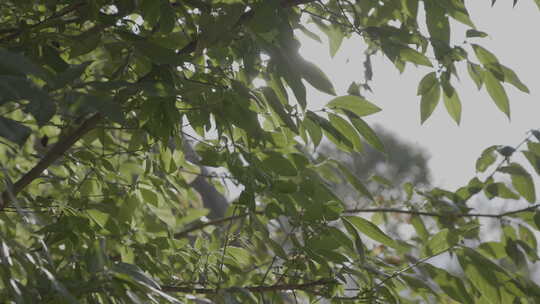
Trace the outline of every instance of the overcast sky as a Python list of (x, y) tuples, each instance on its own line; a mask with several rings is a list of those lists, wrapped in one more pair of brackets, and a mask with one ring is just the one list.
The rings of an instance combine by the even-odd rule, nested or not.
[[(461, 79), (459, 83), (453, 82), (459, 92), (463, 107), (462, 121), (459, 127), (446, 113), (442, 100), (434, 113), (424, 125), (420, 125), (419, 103), (420, 99), (416, 94), (417, 85), (421, 78), (432, 69), (408, 65), (406, 71), (401, 75), (386, 58), (379, 55), (372, 58), (374, 77), (372, 82), (373, 94), (365, 96), (384, 110), (366, 119), (371, 123), (377, 123), (394, 132), (404, 138), (425, 148), (431, 156), (430, 164), (435, 185), (453, 189), (462, 185), (475, 175), (474, 163), (484, 148), (494, 144), (515, 145), (523, 139), (527, 131), (533, 128), (540, 128), (540, 103), (538, 99), (540, 88), (538, 84), (540, 46), (537, 29), (540, 28), (540, 12), (532, 0), (522, 0), (512, 9), (512, 1), (498, 1), (493, 8), (490, 0), (483, 1), (467, 1), (471, 18), (479, 30), (489, 33), (490, 37), (474, 41), (496, 54), (500, 62), (514, 70), (531, 91), (529, 95), (521, 92), (513, 87), (505, 85), (511, 103), (511, 121), (498, 109), (484, 90), (478, 91), (462, 65), (460, 71)], [(360, 39), (352, 39), (345, 41), (335, 58), (330, 59), (328, 47), (313, 40), (306, 38), (301, 40), (302, 44), (301, 52), (305, 58), (316, 63), (331, 79), (339, 95), (343, 95), (352, 81), (361, 81), (363, 77), (363, 51), (365, 47)], [(308, 89), (310, 108), (320, 108), (333, 97)], [(464, 41), (466, 26), (457, 25), (452, 33), (453, 43), (458, 44)], [(476, 61), (474, 54), (470, 50), (469, 57)]]

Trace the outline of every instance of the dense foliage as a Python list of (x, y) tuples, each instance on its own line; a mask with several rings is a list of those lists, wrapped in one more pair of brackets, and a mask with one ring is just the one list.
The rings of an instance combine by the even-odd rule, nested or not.
[[(6, 303), (203, 303), (204, 299), (219, 303), (278, 303), (326, 299), (334, 302), (402, 303), (419, 302), (448, 303), (540, 303), (540, 288), (529, 276), (530, 264), (539, 260), (535, 234), (540, 228), (532, 172), (540, 173), (540, 131), (532, 131), (519, 147), (492, 146), (484, 151), (477, 163), (478, 175), (456, 191), (421, 189), (405, 182), (400, 201), (375, 194), (345, 165), (335, 159), (312, 156), (324, 137), (345, 152), (362, 152), (365, 144), (384, 152), (384, 145), (363, 118), (381, 110), (374, 102), (365, 99), (361, 92), (369, 90), (373, 72), (369, 58), (382, 53), (399, 70), (419, 64), (432, 70), (419, 81), (421, 122), (427, 120), (441, 99), (454, 121), (461, 122), (461, 102), (452, 84), (464, 66), (479, 89), (485, 89), (502, 112), (511, 116), (506, 84), (528, 93), (516, 74), (480, 44), (486, 34), (476, 29), (462, 0), (36, 0), (0, 0), (0, 156), (2, 187), (0, 206), (0, 301)], [(309, 23), (316, 25), (328, 38), (331, 56), (337, 52), (343, 39), (357, 34), (368, 47), (365, 55), (365, 78), (339, 94), (319, 67), (298, 55), (298, 32), (319, 40)], [(483, 214), (470, 208), (469, 202), (479, 194), (494, 199), (527, 201), (531, 205), (500, 214)], [(224, 215), (209, 215), (208, 193), (194, 189), (195, 179), (218, 192), (239, 191)], [(343, 177), (356, 191), (363, 208), (348, 209), (329, 186)], [(310, 109), (305, 91), (311, 87), (330, 95), (324, 109)], [(482, 239), (482, 218), (492, 218), (500, 222), (496, 241)], [(429, 264), (431, 258), (443, 254), (451, 256), (458, 270), (452, 271)], [(466, 42), (452, 41), (450, 33), (455, 21), (467, 25)], [(386, 233), (385, 224), (400, 225), (410, 234)], [(374, 175), (369, 180), (389, 187), (386, 177)], [(521, 163), (514, 159), (518, 147), (526, 158)]]

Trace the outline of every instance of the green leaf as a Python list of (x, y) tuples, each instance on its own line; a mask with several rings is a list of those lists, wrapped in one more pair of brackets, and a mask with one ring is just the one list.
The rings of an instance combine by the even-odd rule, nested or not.
[(401, 4), (403, 8), (403, 10), (408, 16), (413, 18), (415, 21), (417, 16), (418, 10), (418, 5), (419, 1), (417, 0), (401, 0)]
[(465, 273), (467, 278), (478, 291), (488, 300), (492, 303), (501, 303), (501, 292), (504, 287), (503, 283), (511, 278), (495, 264), (470, 248), (463, 248), (458, 255), (458, 259), (461, 266)]
[(443, 90), (443, 96), (444, 104), (447, 110), (447, 111), (454, 120), (458, 125), (460, 124), (462, 107), (461, 102), (458, 95), (456, 89), (452, 88), (451, 92), (451, 96), (447, 95), (447, 90)]
[(467, 38), (482, 37), (480, 38), (486, 37), (489, 35), (485, 33), (484, 32), (473, 29), (470, 29), (466, 31), (466, 36)]
[(138, 284), (147, 288), (152, 292), (167, 300), (168, 302), (178, 304), (183, 303), (161, 291), (161, 287), (157, 282), (142, 271), (138, 266), (131, 264), (120, 262), (118, 262), (112, 265), (111, 269), (115, 276), (119, 279)]
[(488, 199), (491, 199), (495, 197), (498, 197), (506, 199), (515, 199), (515, 200), (519, 199), (519, 196), (513, 192), (503, 183), (492, 183), (487, 185), (484, 189), (484, 191)]
[(161, 1), (157, 0), (142, 0), (142, 2), (140, 5), (140, 10), (144, 21), (148, 23), (151, 27), (155, 26), (160, 16), (161, 6)]
[(343, 150), (348, 151), (353, 148), (353, 143), (346, 137), (327, 120), (325, 118), (321, 117), (310, 111), (306, 111), (307, 118), (309, 118), (322, 128), (329, 139), (336, 144), (339, 148)]
[(495, 145), (494, 145), (487, 148), (482, 152), (481, 156), (477, 159), (476, 164), (476, 168), (477, 172), (483, 172), (496, 161), (496, 156), (495, 152), (499, 146)]
[(314, 148), (317, 148), (322, 138), (322, 131), (320, 127), (312, 120), (308, 117), (305, 117), (302, 123), (303, 127), (307, 130), (314, 145)]
[(89, 95), (85, 94), (80, 97), (78, 101), (82, 107), (93, 109), (98, 111), (111, 120), (115, 122), (122, 123), (124, 122), (124, 112), (121, 107), (119, 103), (114, 100), (109, 96), (105, 96)]
[(363, 183), (345, 166), (339, 162), (337, 162), (338, 167), (344, 175), (346, 180), (355, 188), (358, 193), (365, 196), (371, 200), (371, 201), (375, 201), (372, 195)]
[(484, 80), (486, 85), (486, 89), (494, 102), (501, 111), (506, 114), (509, 119), (510, 117), (510, 110), (508, 97), (505, 90), (497, 78), (493, 75), (491, 71), (486, 71), (484, 74)]
[(247, 267), (252, 264), (252, 254), (245, 249), (240, 247), (232, 246), (227, 246), (226, 248), (227, 252), (227, 256), (231, 259), (235, 261), (238, 266), (243, 267)]
[(478, 89), (480, 90), (484, 82), (484, 71), (482, 67), (476, 64), (469, 62), (468, 61), (467, 68), (468, 72), (471, 78), (475, 83)]
[(330, 57), (334, 57), (341, 45), (344, 38), (343, 31), (337, 26), (333, 24), (327, 25), (321, 21), (317, 18), (312, 16), (312, 21), (316, 24), (319, 29), (327, 35), (329, 42)]
[(530, 151), (522, 151), (522, 152), (527, 159), (531, 165), (535, 170), (538, 175), (540, 175), (540, 155)]
[(459, 240), (459, 235), (456, 230), (451, 231), (447, 229), (443, 229), (436, 234), (427, 242), (426, 246), (427, 256), (434, 255), (438, 254), (454, 246)]
[(332, 83), (322, 71), (314, 64), (301, 58), (298, 58), (292, 61), (293, 68), (297, 69), (303, 78), (310, 84), (315, 88), (320, 91), (326, 93), (330, 95), (336, 95), (336, 93)]
[(42, 126), (49, 121), (56, 112), (56, 105), (47, 93), (35, 85), (29, 80), (25, 78), (16, 76), (0, 76), (0, 104), (11, 101), (29, 100), (24, 106), (24, 111), (33, 115), (39, 126)]
[(262, 165), (268, 170), (273, 171), (282, 176), (297, 176), (297, 171), (293, 164), (289, 160), (282, 156), (276, 153), (272, 153), (265, 156), (262, 161)]
[(296, 125), (289, 114), (285, 110), (284, 105), (280, 102), (278, 97), (274, 91), (269, 87), (262, 87), (262, 91), (268, 104), (273, 111), (277, 114), (280, 119), (288, 128), (298, 134), (298, 129)]
[(431, 72), (427, 74), (426, 74), (419, 83), (417, 91), (417, 96), (423, 95), (429, 92), (432, 88), (438, 84), (438, 81), (435, 72)]
[(447, 14), (457, 21), (472, 28), (475, 28), (475, 26), (470, 18), (469, 14), (463, 1), (457, 1), (453, 0), (449, 1), (444, 0), (442, 1), (437, 1), (437, 3), (441, 5), (446, 11)]
[(22, 146), (26, 140), (32, 132), (31, 129), (20, 123), (16, 121), (0, 116), (0, 136), (5, 138), (9, 140)]
[(331, 125), (333, 126), (350, 141), (353, 145), (354, 150), (358, 152), (363, 152), (363, 145), (360, 137), (351, 124), (344, 119), (335, 114), (329, 113), (328, 116)]
[(421, 65), (431, 67), (433, 66), (430, 60), (423, 54), (411, 48), (405, 47), (400, 49), (399, 54), (400, 58), (404, 61), (408, 61), (418, 65)]
[(388, 179), (380, 175), (375, 174), (371, 176), (370, 179), (371, 180), (381, 185), (389, 188), (393, 187), (393, 183)]
[[(173, 50), (163, 47), (155, 43), (150, 42), (146, 41), (138, 41), (133, 43), (136, 47), (136, 50), (141, 54), (145, 56), (149, 59), (154, 63), (160, 65), (165, 64), (180, 65), (184, 63), (184, 58)], [(154, 0), (150, 1), (158, 2)]]
[(473, 304), (475, 303), (469, 294), (464, 284), (464, 280), (453, 275), (441, 268), (438, 268), (428, 263), (424, 263), (421, 267), (427, 271), (435, 283), (451, 298), (460, 303), (469, 304)]
[(326, 107), (333, 109), (341, 109), (348, 110), (361, 117), (370, 115), (381, 111), (381, 109), (372, 103), (361, 97), (357, 96), (349, 95), (337, 97), (327, 103)]
[[(177, 17), (174, 9), (169, 3), (169, 1), (164, 1), (162, 0), (161, 3), (160, 12), (159, 25), (159, 29), (161, 33), (167, 34), (173, 31), (176, 25), (177, 21)], [(156, 0), (152, 2), (160, 2)]]
[(421, 100), (420, 108), (421, 118), (422, 125), (432, 114), (439, 102), (441, 93), (441, 89), (438, 82), (428, 91), (422, 95)]
[(439, 6), (439, 1), (435, 0), (424, 0), (425, 5), (426, 15), (426, 22), (430, 36), (432, 37), (432, 39), (438, 40), (448, 45), (450, 41), (450, 26), (448, 18), (445, 14), (445, 12), (443, 8)]
[(472, 47), (479, 61), (485, 66), (500, 65), (500, 64), (498, 60), (495, 55), (486, 49), (476, 44), (472, 44)]
[(387, 235), (374, 224), (367, 220), (363, 218), (355, 216), (347, 216), (343, 217), (352, 224), (361, 232), (372, 239), (385, 245), (389, 247), (396, 248), (400, 248), (400, 245)]
[(507, 67), (503, 65), (499, 65), (502, 70), (504, 75), (504, 82), (512, 84), (515, 87), (521, 91), (526, 93), (530, 93), (530, 92), (527, 86), (522, 82), (514, 71)]
[(536, 200), (536, 196), (534, 183), (529, 173), (520, 165), (516, 163), (511, 163), (510, 165), (500, 168), (499, 171), (505, 173), (509, 174), (511, 176), (512, 184), (518, 193), (531, 203), (534, 203)]
[(86, 69), (92, 62), (91, 61), (87, 61), (80, 64), (74, 65), (69, 66), (66, 70), (61, 73), (57, 75), (56, 79), (54, 79), (52, 88), (57, 89), (65, 87), (68, 84), (72, 83), (80, 77), (84, 73)]
[(33, 75), (38, 77), (44, 80), (48, 80), (49, 76), (45, 70), (39, 66), (35, 64), (22, 54), (15, 53), (7, 50), (3, 48), (0, 48), (0, 74), (9, 75), (25, 76), (29, 75)]
[(356, 129), (371, 146), (381, 152), (385, 153), (384, 145), (376, 134), (367, 123), (358, 116), (352, 112), (345, 110), (347, 116), (353, 125)]
[(307, 104), (306, 95), (306, 87), (302, 81), (300, 73), (289, 65), (289, 63), (281, 58), (282, 57), (277, 57), (278, 61), (277, 62), (277, 69), (282, 77), (293, 92), (295, 96), (297, 101), (304, 110)]
[(309, 30), (304, 26), (302, 24), (298, 24), (299, 29), (301, 30), (303, 34), (316, 41), (320, 43), (322, 43), (322, 41), (320, 37), (318, 35), (313, 32)]
[(76, 58), (80, 56), (85, 55), (95, 50), (98, 46), (101, 41), (101, 37), (102, 33), (97, 26), (90, 31), (86, 31), (79, 35), (72, 38), (73, 40), (70, 50), (69, 55), (70, 59)]
[(410, 221), (419, 237), (424, 241), (426, 241), (429, 237), (429, 233), (421, 217), (417, 215), (413, 215)]

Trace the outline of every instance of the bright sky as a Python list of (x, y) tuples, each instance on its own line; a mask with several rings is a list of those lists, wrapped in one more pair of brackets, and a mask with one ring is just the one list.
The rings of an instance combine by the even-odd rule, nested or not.
[[(513, 10), (511, 1), (498, 1), (494, 7), (490, 5), (491, 1), (467, 1), (471, 18), (479, 30), (488, 33), (490, 37), (474, 41), (496, 54), (500, 62), (514, 70), (531, 91), (530, 96), (510, 86), (505, 85), (511, 104), (511, 122), (498, 110), (483, 88), (479, 93), (463, 65), (460, 70), (461, 82), (452, 82), (457, 89), (463, 105), (462, 123), (458, 127), (447, 113), (441, 101), (434, 113), (424, 125), (420, 125), (419, 103), (420, 99), (416, 94), (418, 82), (430, 69), (408, 65), (406, 70), (401, 76), (386, 57), (378, 56), (372, 58), (374, 77), (371, 85), (374, 92), (366, 97), (384, 110), (366, 119), (371, 123), (378, 123), (402, 137), (425, 148), (431, 156), (430, 163), (435, 185), (453, 189), (464, 184), (475, 175), (475, 161), (482, 151), (489, 146), (499, 144), (514, 146), (522, 140), (529, 129), (540, 128), (540, 109), (538, 77), (540, 62), (537, 57), (540, 52), (537, 30), (540, 26), (540, 12), (532, 0), (521, 0)], [(336, 57), (330, 60), (328, 47), (306, 37), (302, 42), (301, 52), (305, 58), (317, 64), (333, 82), (339, 95), (345, 95), (351, 81), (361, 81), (363, 77), (363, 52), (365, 47), (360, 39), (352, 39), (344, 42)], [(333, 97), (308, 89), (309, 103), (311, 108), (320, 108)], [(460, 25), (452, 34), (456, 43), (464, 41), (466, 28)], [(472, 59), (477, 60), (469, 46), (464, 46)]]

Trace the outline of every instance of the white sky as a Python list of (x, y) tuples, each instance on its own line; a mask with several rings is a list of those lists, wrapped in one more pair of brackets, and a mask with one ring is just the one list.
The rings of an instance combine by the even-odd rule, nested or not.
[[(463, 185), (475, 175), (475, 161), (484, 149), (494, 144), (515, 145), (523, 139), (527, 131), (534, 128), (540, 128), (540, 103), (538, 99), (539, 84), (537, 75), (540, 70), (540, 62), (537, 57), (540, 53), (540, 44), (537, 30), (540, 26), (540, 12), (532, 0), (521, 0), (513, 10), (511, 1), (498, 1), (492, 9), (489, 0), (482, 1), (467, 1), (470, 15), (478, 30), (488, 33), (489, 37), (473, 41), (495, 53), (501, 63), (513, 69), (531, 91), (530, 95), (521, 92), (511, 86), (505, 85), (511, 103), (511, 122), (497, 108), (483, 88), (479, 93), (462, 64), (460, 71), (460, 82), (453, 81), (462, 101), (463, 109), (461, 125), (457, 126), (447, 113), (442, 100), (433, 114), (424, 125), (420, 125), (419, 103), (420, 99), (416, 94), (417, 85), (421, 78), (433, 69), (408, 65), (406, 71), (400, 75), (389, 60), (379, 55), (372, 58), (374, 76), (371, 85), (374, 92), (366, 97), (384, 110), (366, 119), (372, 124), (377, 123), (394, 132), (403, 138), (424, 147), (431, 155), (430, 164), (434, 184), (452, 189)], [(339, 95), (345, 95), (351, 81), (361, 81), (363, 77), (363, 51), (365, 47), (360, 39), (352, 39), (344, 42), (334, 59), (330, 59), (327, 45), (306, 38), (301, 40), (302, 44), (301, 52), (305, 58), (317, 64), (332, 81)], [(315, 109), (321, 108), (331, 97), (308, 87), (308, 104)], [(464, 40), (466, 27), (459, 25), (452, 34), (454, 43), (460, 43)], [(478, 62), (469, 46), (464, 46), (473, 62)], [(320, 38), (325, 39), (325, 35), (321, 33)]]

